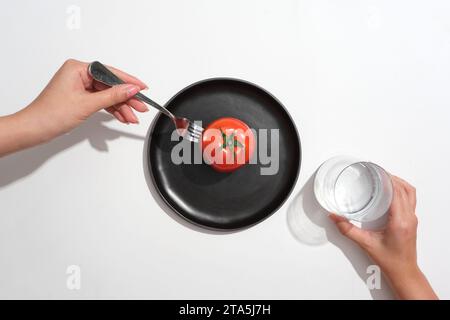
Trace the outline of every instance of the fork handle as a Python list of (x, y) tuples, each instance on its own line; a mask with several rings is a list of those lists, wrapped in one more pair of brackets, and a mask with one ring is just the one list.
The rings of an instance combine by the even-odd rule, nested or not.
[[(88, 72), (95, 80), (104, 84), (111, 87), (117, 85), (124, 84), (125, 82), (117, 76), (101, 63), (97, 61), (90, 63), (88, 68)], [(175, 119), (174, 118), (173, 114), (168, 111), (168, 110), (149, 98), (143, 94), (139, 92), (133, 97), (150, 105), (171, 118), (171, 119)]]

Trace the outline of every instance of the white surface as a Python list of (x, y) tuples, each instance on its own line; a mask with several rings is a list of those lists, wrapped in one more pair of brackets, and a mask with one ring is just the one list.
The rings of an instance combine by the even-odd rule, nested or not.
[[(155, 111), (141, 117), (141, 126), (124, 126), (112, 121), (100, 125), (98, 117), (78, 130), (49, 144), (0, 160), (0, 298), (372, 298), (365, 284), (365, 256), (348, 242), (342, 251), (333, 243), (312, 247), (298, 242), (289, 231), (287, 224), (287, 208), (320, 162), (336, 154), (349, 154), (369, 159), (413, 183), (418, 189), (419, 240), (418, 245), (420, 264), (440, 297), (450, 298), (449, 200), (450, 126), (450, 2), (446, 0), (363, 1), (359, 0), (251, 1), (110, 1), (21, 1), (4, 2), (0, 11), (1, 59), (1, 115), (13, 112), (28, 104), (40, 91), (63, 61), (70, 57), (86, 61), (97, 59), (125, 70), (149, 83), (151, 97), (163, 103), (183, 87), (200, 79), (217, 76), (238, 77), (257, 83), (276, 95), (286, 106), (295, 120), (301, 136), (304, 156), (299, 180), (294, 193), (279, 211), (261, 224), (242, 232), (220, 235), (194, 230), (176, 221), (159, 207), (150, 193), (143, 171), (143, 144)], [(66, 288), (66, 267), (79, 264), (82, 272), (81, 291), (71, 291)], [(73, 3), (81, 8), (81, 30), (68, 30), (66, 8)], [(389, 297), (389, 292), (383, 291), (374, 297)], [(134, 139), (122, 133), (138, 135)]]

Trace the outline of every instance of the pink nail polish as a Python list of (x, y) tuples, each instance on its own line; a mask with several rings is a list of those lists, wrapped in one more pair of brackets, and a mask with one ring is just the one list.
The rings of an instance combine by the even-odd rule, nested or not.
[(131, 97), (135, 95), (140, 91), (138, 87), (134, 85), (131, 85), (126, 87), (127, 95), (129, 97)]

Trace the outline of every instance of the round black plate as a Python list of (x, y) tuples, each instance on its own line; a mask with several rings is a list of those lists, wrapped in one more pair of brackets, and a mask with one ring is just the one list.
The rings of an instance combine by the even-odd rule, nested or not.
[[(175, 115), (193, 120), (202, 120), (204, 128), (214, 120), (223, 117), (232, 117), (242, 120), (254, 129), (279, 129), (279, 169), (276, 175), (261, 175), (260, 168), (268, 166), (259, 164), (246, 165), (232, 173), (218, 173), (206, 164), (186, 164), (176, 165), (171, 160), (172, 147), (178, 143), (170, 141), (174, 127), (168, 117), (161, 115), (156, 119), (151, 130), (148, 148), (149, 170), (156, 188), (163, 200), (178, 214), (196, 224), (215, 229), (237, 229), (255, 224), (275, 212), (288, 197), (294, 186), (299, 173), (301, 158), (300, 140), (295, 126), (289, 114), (279, 101), (262, 88), (245, 81), (226, 78), (216, 78), (198, 82), (182, 90), (165, 105)], [(192, 150), (191, 160), (200, 149), (198, 144), (191, 144)]]

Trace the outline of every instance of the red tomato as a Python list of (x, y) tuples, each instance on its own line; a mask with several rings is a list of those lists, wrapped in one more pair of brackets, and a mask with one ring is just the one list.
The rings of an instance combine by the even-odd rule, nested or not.
[(249, 162), (254, 152), (255, 142), (253, 131), (243, 122), (234, 118), (220, 118), (209, 125), (203, 133), (201, 145), (205, 162), (209, 164), (216, 170), (222, 172), (231, 172)]

